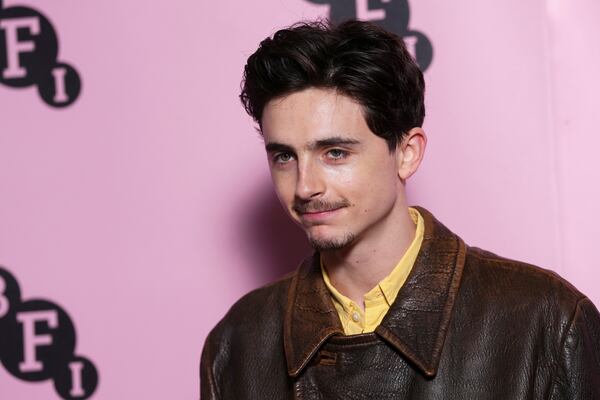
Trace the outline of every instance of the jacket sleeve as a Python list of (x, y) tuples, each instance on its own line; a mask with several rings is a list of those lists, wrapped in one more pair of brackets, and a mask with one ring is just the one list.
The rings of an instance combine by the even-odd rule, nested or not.
[(562, 352), (559, 358), (551, 399), (556, 400), (561, 399), (577, 400), (600, 399), (600, 315), (591, 301), (587, 298), (582, 298), (577, 305), (566, 334), (563, 339)]
[(217, 349), (213, 333), (211, 332), (207, 338), (202, 352), (200, 366), (200, 400), (216, 400), (220, 399), (219, 393), (219, 389), (217, 385), (215, 374), (215, 356)]

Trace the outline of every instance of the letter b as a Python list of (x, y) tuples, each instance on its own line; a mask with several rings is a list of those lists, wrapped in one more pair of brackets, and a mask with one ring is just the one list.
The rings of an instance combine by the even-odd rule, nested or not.
[(5, 292), (7, 288), (6, 286), (6, 282), (2, 276), (0, 276), (0, 319), (4, 317), (8, 312), (10, 309), (10, 303), (7, 297)]

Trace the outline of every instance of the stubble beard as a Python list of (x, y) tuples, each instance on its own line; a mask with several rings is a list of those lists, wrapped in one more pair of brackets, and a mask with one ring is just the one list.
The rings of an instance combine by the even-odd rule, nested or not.
[(338, 250), (342, 249), (350, 245), (355, 240), (355, 235), (351, 233), (346, 233), (341, 237), (321, 239), (312, 237), (308, 235), (309, 242), (314, 249), (319, 252), (327, 251)]
[[(292, 208), (297, 214), (301, 214), (305, 212), (314, 212), (332, 210), (346, 207), (350, 207), (353, 205), (346, 199), (342, 199), (335, 201), (327, 201), (322, 199), (309, 201), (300, 201), (296, 199)], [(311, 245), (315, 250), (320, 252), (324, 251), (339, 250), (344, 248), (352, 243), (355, 239), (355, 235), (349, 231), (338, 237), (321, 239), (313, 237), (307, 230), (306, 232), (308, 239)]]

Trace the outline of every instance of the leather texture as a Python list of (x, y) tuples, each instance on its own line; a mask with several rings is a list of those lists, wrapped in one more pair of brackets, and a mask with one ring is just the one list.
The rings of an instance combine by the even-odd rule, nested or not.
[(201, 399), (467, 399), (600, 399), (600, 315), (592, 303), (571, 285), (554, 273), (531, 265), (503, 258), (486, 251), (468, 246), (423, 208), (416, 207), (425, 220), (425, 233), (422, 246), (409, 277), (382, 322), (373, 333), (344, 336), (340, 321), (319, 270), (319, 254), (314, 254), (303, 262), (297, 271), (279, 281), (249, 293), (237, 302), (209, 335), (205, 343), (201, 360)]

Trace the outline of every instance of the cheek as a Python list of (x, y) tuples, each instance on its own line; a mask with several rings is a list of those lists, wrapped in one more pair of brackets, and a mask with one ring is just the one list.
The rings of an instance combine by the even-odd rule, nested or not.
[(342, 193), (361, 197), (378, 196), (378, 193), (383, 194), (392, 191), (396, 192), (398, 179), (394, 166), (380, 163), (364, 163), (360, 164), (339, 166), (327, 170), (328, 181), (340, 189)]
[(380, 165), (375, 168), (368, 168), (358, 171), (354, 171), (348, 175), (340, 176), (338, 181), (347, 189), (346, 193), (350, 200), (359, 207), (360, 212), (364, 214), (374, 212), (380, 209), (387, 209), (396, 201), (398, 194), (398, 188), (399, 180), (393, 167), (389, 168), (385, 165)]
[(271, 177), (274, 188), (279, 199), (284, 205), (288, 204), (294, 196), (294, 181), (293, 177), (289, 174), (283, 173), (279, 171), (271, 171)]
[(323, 170), (328, 183), (337, 186), (344, 188), (345, 187), (351, 190), (355, 186), (361, 185), (363, 180), (360, 166), (350, 164), (348, 165), (342, 165), (324, 166), (322, 170)]

